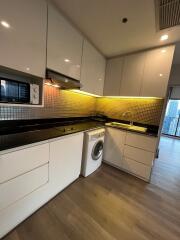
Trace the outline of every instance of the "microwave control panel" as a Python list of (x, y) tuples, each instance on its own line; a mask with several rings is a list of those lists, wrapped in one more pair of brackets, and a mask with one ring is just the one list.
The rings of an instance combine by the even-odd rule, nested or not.
[(39, 104), (39, 85), (35, 84), (31, 84), (30, 87), (30, 103), (33, 104)]

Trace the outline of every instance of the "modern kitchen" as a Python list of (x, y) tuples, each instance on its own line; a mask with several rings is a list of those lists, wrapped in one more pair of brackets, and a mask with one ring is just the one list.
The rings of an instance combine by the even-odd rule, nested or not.
[(49, 240), (53, 239), (70, 240), (120, 240), (180, 240), (180, 92), (180, 0), (91, 0), (1, 0), (0, 5), (0, 178), (0, 240), (27, 240), (34, 239)]

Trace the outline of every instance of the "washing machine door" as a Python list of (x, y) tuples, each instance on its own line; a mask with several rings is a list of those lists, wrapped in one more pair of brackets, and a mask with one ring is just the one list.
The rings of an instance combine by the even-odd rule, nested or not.
[(93, 160), (97, 160), (102, 156), (103, 150), (103, 146), (104, 142), (102, 140), (98, 140), (100, 141), (97, 141), (93, 147), (91, 155)]

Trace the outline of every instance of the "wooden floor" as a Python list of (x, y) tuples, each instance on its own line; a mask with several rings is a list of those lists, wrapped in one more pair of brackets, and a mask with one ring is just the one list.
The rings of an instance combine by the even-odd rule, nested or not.
[(160, 147), (160, 156), (155, 165), (150, 185), (134, 177), (106, 165), (104, 165), (94, 174), (87, 178), (81, 178), (74, 183), (64, 191), (21, 224), (7, 236), (3, 240), (116, 240), (180, 240), (180, 141), (162, 137)]

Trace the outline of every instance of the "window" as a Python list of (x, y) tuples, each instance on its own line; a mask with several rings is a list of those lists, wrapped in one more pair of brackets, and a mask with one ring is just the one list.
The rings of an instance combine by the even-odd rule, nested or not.
[(173, 136), (177, 136), (180, 137), (180, 100), (169, 100), (166, 111), (165, 118), (163, 124), (162, 133), (165, 134)]

